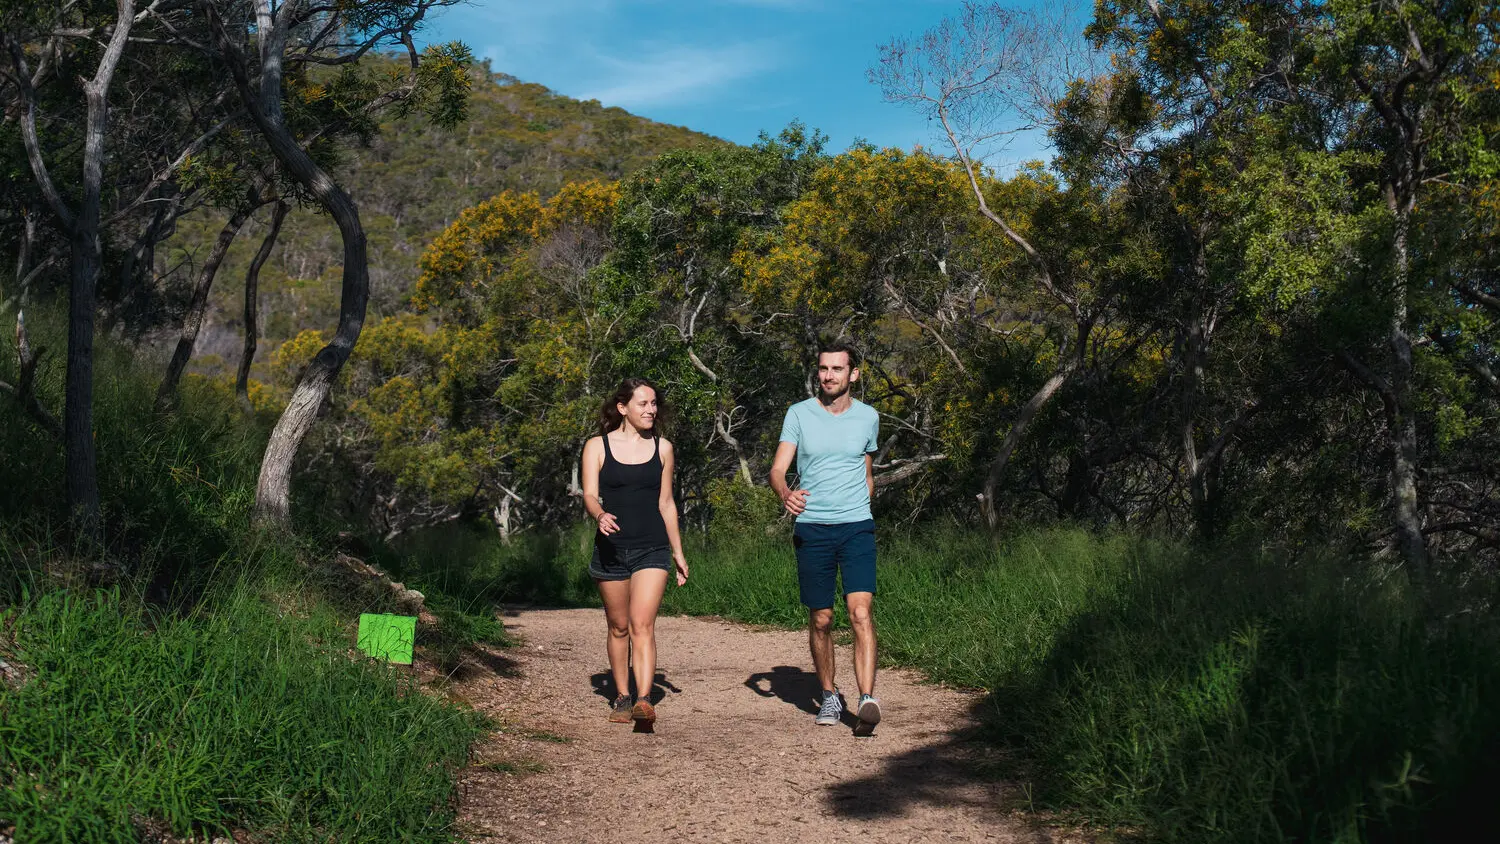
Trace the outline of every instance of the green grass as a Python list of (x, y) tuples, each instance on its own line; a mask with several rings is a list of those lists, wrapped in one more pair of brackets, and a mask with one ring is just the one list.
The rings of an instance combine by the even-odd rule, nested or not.
[[(1057, 528), (1002, 538), (946, 530), (907, 537), (882, 536), (877, 617), (883, 662), (918, 667), (935, 680), (989, 691), (977, 708), (989, 740), (1018, 751), (1016, 767), (998, 773), (1030, 784), (1038, 805), (1147, 840), (1194, 842), (1378, 842), (1445, 840), (1488, 817), (1486, 783), (1500, 780), (1500, 629), (1490, 597), (1474, 591), (1421, 603), (1369, 561), (1307, 550), (1298, 556), (1226, 547), (1202, 548), (1126, 535)], [(435, 534), (408, 548), (407, 571), (494, 599), (597, 606), (585, 569), (591, 535), (582, 530), (502, 546), (480, 530)], [(706, 542), (689, 536), (690, 584), (668, 590), (663, 610), (794, 628), (806, 623), (797, 598), (791, 543), (746, 535)]]
[[(388, 594), (356, 588), (321, 563), (332, 557), (335, 526), (322, 523), (308, 500), (297, 502), (299, 538), (256, 534), (249, 521), (258, 462), (269, 420), (244, 418), (224, 392), (196, 378), (185, 381), (180, 412), (162, 418), (150, 408), (159, 372), (139, 368), (127, 351), (102, 342), (98, 347), (95, 419), (106, 549), (83, 553), (69, 544), (63, 526), (61, 448), (21, 418), (13, 403), (0, 399), (0, 656), (30, 678), (19, 689), (0, 684), (0, 832), (13, 825), (20, 841), (138, 841), (147, 829), (201, 837), (243, 828), (266, 840), (451, 841), (456, 769), (466, 763), (471, 742), (488, 728), (473, 713), (418, 690), (405, 670), (373, 663), (353, 652), (355, 614), (391, 610)], [(480, 641), (503, 642), (503, 630), (493, 616), (438, 590), (428, 596), (442, 623), (418, 632), (418, 645), (442, 655)], [(60, 408), (62, 367), (54, 355), (44, 367), (39, 388), (49, 405)], [(63, 335), (40, 308), (31, 317), (33, 343), (61, 349)], [(0, 354), (0, 378), (14, 381), (13, 357)]]
[(452, 772), (466, 762), (469, 743), (484, 730), (481, 719), (421, 693), (402, 671), (350, 656), (348, 622), (315, 602), (278, 612), (259, 588), (242, 584), (181, 617), (150, 610), (117, 591), (54, 590), (15, 610), (13, 655), (34, 672), (34, 678), (17, 690), (0, 690), (0, 817), (15, 825), (18, 841), (135, 841), (137, 816), (163, 821), (178, 835), (246, 827), (282, 840), (443, 840), (451, 820)]

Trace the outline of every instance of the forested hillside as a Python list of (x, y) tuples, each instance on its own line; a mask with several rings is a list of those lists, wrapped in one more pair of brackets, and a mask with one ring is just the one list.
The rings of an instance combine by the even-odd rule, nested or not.
[[(418, 272), (417, 258), (432, 238), (464, 209), (507, 189), (550, 196), (570, 181), (623, 178), (668, 150), (720, 145), (723, 141), (683, 128), (656, 123), (592, 101), (578, 101), (489, 69), (487, 63), (475, 68), (467, 122), (455, 130), (436, 127), (420, 115), (384, 118), (365, 144), (342, 151), (336, 173), (360, 208), (370, 242), (371, 312), (377, 316), (396, 312), (413, 289)], [(337, 317), (340, 234), (330, 218), (306, 206), (290, 212), (260, 278), (263, 349), (266, 355), (303, 328), (331, 328)], [(215, 284), (209, 318), (198, 344), (198, 365), (203, 372), (232, 371), (241, 348), (243, 278), (273, 213), (267, 207), (252, 217), (231, 247)], [(164, 245), (157, 270), (177, 279), (179, 302), (227, 214), (207, 208), (178, 223), (178, 234)]]

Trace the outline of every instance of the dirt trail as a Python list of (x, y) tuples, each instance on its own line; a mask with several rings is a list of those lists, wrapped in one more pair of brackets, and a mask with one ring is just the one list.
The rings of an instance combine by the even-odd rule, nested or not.
[[(620, 841), (787, 842), (847, 840), (874, 842), (1055, 842), (1084, 840), (1028, 822), (1020, 813), (1025, 800), (1018, 787), (990, 773), (1000, 765), (981, 743), (966, 740), (976, 696), (920, 683), (911, 672), (883, 670), (877, 683), (885, 717), (873, 737), (854, 738), (851, 726), (819, 727), (813, 723), (815, 683), (803, 633), (753, 630), (721, 621), (672, 617), (658, 619), (657, 723), (655, 734), (634, 733), (631, 725), (606, 722), (608, 685), (602, 611), (529, 609), (507, 612), (506, 625), (524, 644), (488, 655), (485, 666), (458, 680), (451, 691), (509, 726), (482, 748), (464, 779), (459, 829), (473, 841), (538, 842)], [(853, 700), (852, 654), (844, 647), (838, 653), (840, 685)]]

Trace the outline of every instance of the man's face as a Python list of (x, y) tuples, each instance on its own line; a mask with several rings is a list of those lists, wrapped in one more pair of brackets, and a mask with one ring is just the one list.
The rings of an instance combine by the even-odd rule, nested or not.
[(851, 368), (848, 354), (844, 352), (820, 353), (818, 360), (817, 375), (824, 398), (830, 400), (837, 399), (847, 392), (851, 383), (858, 380), (859, 372), (858, 368)]

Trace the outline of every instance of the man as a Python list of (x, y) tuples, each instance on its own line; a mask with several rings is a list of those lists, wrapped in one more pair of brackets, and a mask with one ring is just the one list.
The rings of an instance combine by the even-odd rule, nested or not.
[[(853, 398), (849, 389), (860, 377), (858, 356), (850, 345), (840, 342), (822, 346), (817, 361), (818, 395), (788, 408), (769, 479), (788, 513), (796, 517), (794, 536), (801, 601), (809, 610), (809, 647), (822, 690), (817, 725), (832, 725), (840, 722), (845, 706), (835, 682), (834, 646), (831, 634), (836, 576), (840, 575), (854, 638), (855, 675), (859, 693), (856, 734), (868, 735), (881, 718), (880, 704), (873, 694), (876, 675), (876, 639), (872, 610), (875, 587), (876, 546), (870, 504), (874, 489), (872, 466), (878, 435), (878, 416), (873, 408)], [(785, 478), (795, 455), (801, 488), (791, 490)]]

